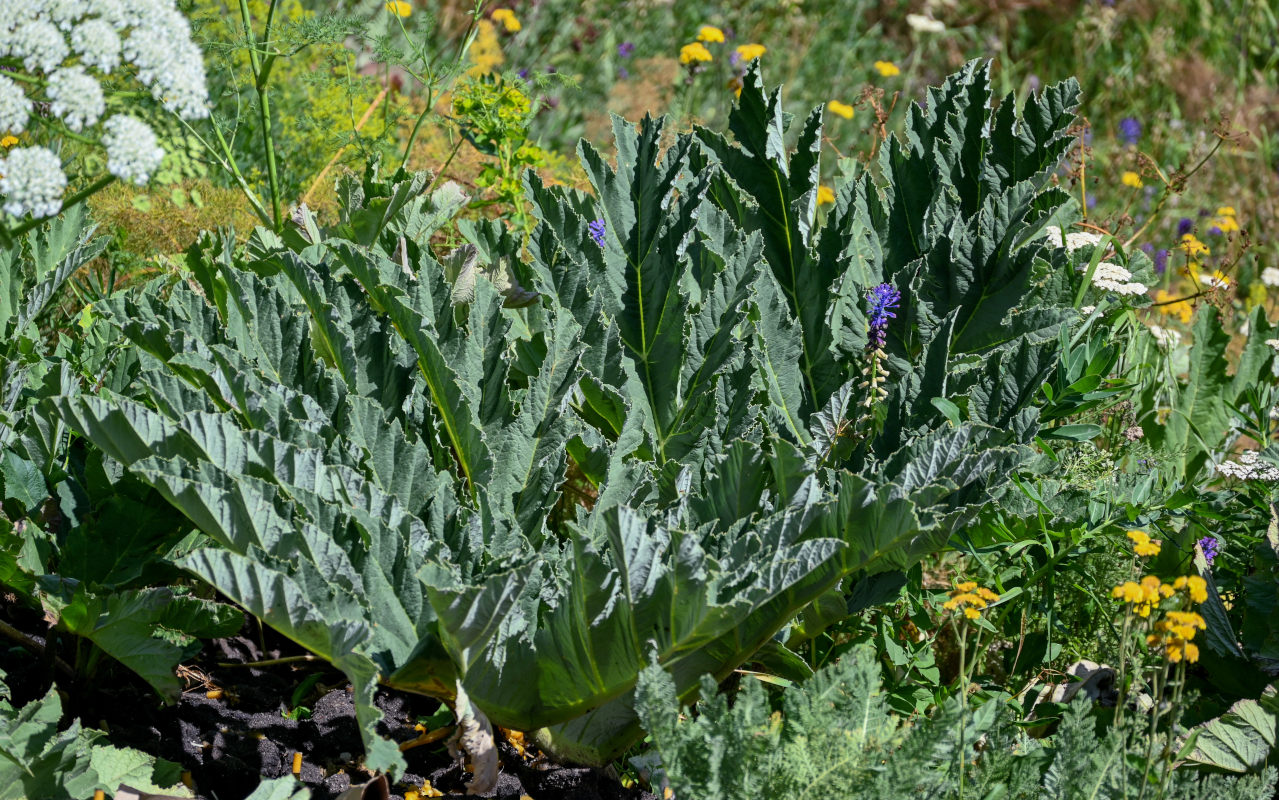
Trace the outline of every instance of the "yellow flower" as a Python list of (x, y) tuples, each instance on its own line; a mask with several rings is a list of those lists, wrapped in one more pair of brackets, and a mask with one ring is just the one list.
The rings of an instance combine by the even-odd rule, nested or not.
[(882, 77), (892, 77), (900, 74), (900, 69), (893, 62), (887, 61), (875, 61), (874, 67)]
[(836, 100), (830, 100), (827, 106), (828, 110), (837, 115), (846, 119), (853, 119), (855, 112), (854, 107)]
[(682, 47), (680, 51), (679, 58), (681, 63), (687, 65), (697, 62), (708, 62), (712, 60), (712, 55), (702, 43), (698, 42), (693, 42)]
[[(965, 581), (956, 585), (955, 592), (961, 593), (974, 591), (978, 585), (975, 581)], [(952, 596), (954, 596), (954, 592), (952, 592)]]
[(384, 5), (387, 11), (401, 18), (406, 18), (410, 16), (412, 12), (412, 5), (404, 0), (392, 0), (392, 2), (388, 2)]
[(507, 8), (500, 8), (493, 11), (490, 18), (495, 22), (501, 23), (507, 32), (512, 33), (520, 31), (522, 26), (512, 10)]
[(1122, 175), (1121, 180), (1124, 185), (1136, 188), (1140, 188), (1144, 185), (1138, 173), (1131, 171), (1125, 171)]
[(1141, 531), (1129, 531), (1127, 535), (1133, 543), (1135, 553), (1139, 556), (1152, 556), (1156, 555), (1160, 552), (1161, 546), (1159, 542), (1152, 542), (1147, 534)]
[(1240, 230), (1237, 220), (1233, 215), (1222, 215), (1214, 219), (1213, 225), (1223, 233), (1235, 232)]
[(698, 42), (715, 43), (722, 43), (725, 41), (724, 34), (722, 30), (714, 26), (705, 25), (700, 28), (696, 38)]
[(1195, 575), (1187, 578), (1186, 584), (1188, 592), (1192, 600), (1196, 603), (1202, 603), (1207, 600), (1206, 583), (1205, 579), (1199, 576)]
[(738, 56), (744, 61), (749, 62), (761, 57), (767, 50), (766, 46), (756, 43), (739, 45), (736, 49)]
[(1187, 233), (1182, 236), (1180, 247), (1186, 252), (1189, 257), (1196, 260), (1201, 256), (1210, 254), (1211, 250), (1192, 233)]
[(1174, 302), (1168, 302), (1175, 299), (1177, 295), (1168, 291), (1161, 289), (1156, 291), (1155, 298), (1155, 307), (1162, 315), (1176, 316), (1184, 324), (1188, 324), (1193, 316), (1193, 308), (1190, 302), (1186, 300)]
[(1225, 207), (1220, 207), (1216, 210), (1216, 214), (1222, 216), (1230, 216), (1232, 217), (1236, 215), (1236, 210), (1232, 207), (1227, 206)]
[(998, 602), (1000, 596), (992, 591), (983, 587), (976, 587), (976, 594), (983, 599), (989, 602)]
[(10, 148), (19, 143), (18, 138), (12, 135), (6, 135), (0, 139), (0, 148)]
[(817, 195), (817, 201), (819, 205), (826, 204), (830, 204), (835, 202), (835, 195), (832, 189), (824, 185), (819, 185)]
[(969, 607), (964, 609), (964, 613), (967, 618), (974, 620), (980, 618), (980, 612), (974, 608)]

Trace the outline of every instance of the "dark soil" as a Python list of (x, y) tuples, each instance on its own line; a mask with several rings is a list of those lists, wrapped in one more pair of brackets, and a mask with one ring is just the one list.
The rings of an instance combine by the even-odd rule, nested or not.
[[(64, 702), (65, 725), (78, 717), (83, 725), (107, 731), (113, 745), (131, 747), (182, 765), (190, 773), (197, 797), (203, 800), (239, 800), (254, 790), (262, 779), (291, 774), (294, 754), (302, 753), (301, 780), (318, 800), (331, 800), (350, 786), (373, 778), (360, 764), (363, 748), (356, 724), (349, 683), (322, 660), (247, 667), (243, 664), (305, 655), (296, 645), (249, 622), (237, 637), (206, 642), (201, 652), (178, 669), (187, 686), (177, 703), (166, 706), (146, 683), (116, 663), (104, 663), (91, 680), (74, 680), (9, 640), (0, 644), (0, 662), (16, 707), (44, 696), (54, 678)], [(506, 739), (499, 740), (502, 768), (496, 790), (482, 797), (543, 800), (656, 800), (655, 795), (626, 787), (603, 770), (550, 764), (530, 748), (523, 754)], [(428, 782), (447, 796), (464, 797), (468, 774), (450, 758), (443, 740), (405, 750), (408, 772), (390, 788), (393, 799)], [(418, 722), (438, 712), (439, 702), (417, 695), (383, 689), (376, 702), (385, 715), (378, 732), (393, 740), (406, 743), (419, 737)], [(37, 612), (0, 601), (0, 617), (43, 648), (49, 628)], [(311, 712), (296, 719), (287, 718), (295, 691), (310, 678), (313, 684), (298, 701)], [(74, 659), (74, 643), (59, 641), (56, 650), (70, 664)]]

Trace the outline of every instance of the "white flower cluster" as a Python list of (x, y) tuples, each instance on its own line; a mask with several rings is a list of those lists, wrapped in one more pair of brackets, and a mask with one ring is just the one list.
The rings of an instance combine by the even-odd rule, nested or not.
[(138, 78), (167, 109), (187, 119), (207, 117), (208, 93), (201, 49), (192, 41), (189, 23), (171, 0), (47, 0), (33, 3), (22, 0), (0, 0), (0, 56), (18, 57), (26, 70), (53, 73), (74, 53), (81, 57), (81, 66), (99, 68), (106, 74), (119, 65), (122, 53), (126, 62), (136, 67)]
[(1064, 248), (1071, 252), (1086, 246), (1095, 246), (1100, 244), (1102, 238), (1099, 234), (1087, 232), (1077, 232), (1065, 233), (1062, 228), (1054, 227), (1047, 227), (1046, 232), (1046, 237), (1051, 245), (1058, 248)]
[(66, 188), (67, 180), (58, 157), (48, 149), (43, 147), (15, 148), (0, 163), (0, 194), (4, 199), (3, 211), (14, 216), (21, 216), (29, 212), (36, 218), (52, 216), (61, 211), (63, 194)]
[(72, 49), (80, 58), (81, 63), (86, 66), (95, 67), (107, 75), (120, 64), (122, 47), (121, 41), (114, 27), (104, 19), (94, 18), (77, 25), (71, 32), (70, 40)]
[(52, 102), (51, 107), (52, 113), (64, 121), (69, 129), (78, 133), (86, 126), (90, 126), (96, 123), (105, 110), (105, 102), (101, 88), (98, 83), (79, 66), (59, 68), (50, 74), (47, 91), (47, 95)]
[(1109, 261), (1100, 261), (1093, 272), (1092, 284), (1098, 288), (1122, 295), (1138, 295), (1145, 294), (1149, 288), (1140, 282), (1131, 282), (1132, 274), (1124, 267)]
[(1279, 339), (1267, 339), (1264, 343), (1277, 352), (1279, 352)]
[(1238, 461), (1226, 461), (1216, 465), (1216, 470), (1222, 474), (1244, 480), (1259, 480), (1269, 482), (1279, 482), (1279, 468), (1261, 462), (1257, 451), (1247, 451), (1240, 456)]
[(25, 129), (32, 108), (32, 104), (19, 85), (10, 79), (0, 74), (0, 133), (22, 133)]
[(122, 180), (131, 181), (138, 185), (144, 185), (164, 158), (164, 150), (159, 146), (156, 135), (148, 125), (132, 116), (116, 115), (107, 120), (103, 126), (106, 131), (103, 142), (107, 150), (109, 172)]
[(1271, 267), (1267, 267), (1262, 270), (1260, 278), (1263, 284), (1268, 287), (1275, 288), (1279, 287), (1279, 268)]
[[(192, 40), (190, 25), (172, 0), (0, 0), (0, 58), (19, 60), (24, 71), (43, 75), (45, 88), (42, 97), (23, 91), (32, 87), (0, 73), (0, 136), (27, 131), (37, 100), (48, 100), (48, 114), (61, 120), (70, 131), (78, 133), (98, 125), (107, 109), (102, 87), (90, 71), (108, 74), (124, 65), (133, 69), (136, 77), (166, 109), (188, 120), (208, 116), (208, 93), (201, 49)], [(17, 216), (29, 213), (38, 218), (58, 213), (67, 182), (57, 155), (44, 147), (25, 147), (13, 150), (5, 161), (0, 187), (0, 202), (5, 212)], [(155, 171), (165, 155), (152, 128), (134, 116), (117, 115), (100, 125), (110, 173), (124, 180), (143, 185)]]
[(1156, 342), (1160, 348), (1167, 350), (1174, 348), (1179, 345), (1182, 339), (1182, 335), (1179, 331), (1152, 324), (1149, 329)]

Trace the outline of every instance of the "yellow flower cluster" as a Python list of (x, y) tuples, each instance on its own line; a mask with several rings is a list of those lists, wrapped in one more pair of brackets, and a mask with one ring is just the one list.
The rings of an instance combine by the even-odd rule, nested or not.
[(1166, 656), (1170, 662), (1176, 663), (1184, 660), (1189, 663), (1197, 662), (1199, 654), (1197, 645), (1191, 643), (1197, 630), (1206, 630), (1206, 622), (1200, 614), (1194, 612), (1168, 611), (1163, 618), (1154, 624), (1154, 633), (1147, 636), (1147, 646), (1152, 647), (1163, 647)]
[(410, 3), (403, 0), (393, 0), (392, 2), (388, 2), (384, 5), (387, 11), (401, 18), (406, 18), (410, 16), (412, 12), (412, 7)]
[(883, 77), (891, 77), (899, 75), (900, 71), (899, 67), (890, 61), (876, 61), (874, 65), (875, 70)]
[(819, 185), (817, 195), (817, 201), (819, 205), (835, 203), (835, 195), (833, 191), (830, 187), (823, 185)]
[(522, 26), (512, 10), (507, 8), (500, 8), (493, 11), (490, 18), (496, 23), (500, 23), (508, 33), (514, 33), (520, 31)]
[(768, 51), (764, 45), (755, 43), (739, 45), (736, 49), (736, 53), (742, 61), (749, 62), (759, 58)]
[(1153, 607), (1163, 599), (1170, 597), (1174, 594), (1173, 586), (1162, 583), (1157, 576), (1145, 576), (1140, 583), (1129, 581), (1114, 587), (1112, 591), (1112, 597), (1133, 605), (1133, 611), (1140, 617), (1145, 618), (1149, 616)]
[(1190, 302), (1186, 300), (1182, 300), (1175, 302), (1168, 302), (1176, 300), (1177, 294), (1161, 289), (1155, 292), (1155, 308), (1163, 315), (1178, 317), (1183, 324), (1188, 324), (1193, 316), (1193, 308)]
[(943, 605), (944, 609), (950, 611), (962, 609), (965, 616), (969, 619), (977, 619), (980, 615), (980, 610), (987, 608), (990, 603), (999, 601), (999, 595), (979, 585), (973, 581), (960, 582), (949, 594), (949, 598)]
[(682, 47), (679, 54), (679, 59), (681, 64), (687, 65), (699, 62), (708, 62), (712, 60), (712, 56), (708, 49), (700, 42), (693, 42)]
[(1146, 532), (1133, 530), (1127, 533), (1128, 538), (1133, 542), (1135, 554), (1142, 557), (1159, 555), (1161, 547), (1160, 541), (1152, 541)]
[(1241, 229), (1236, 218), (1236, 212), (1234, 207), (1218, 207), (1216, 216), (1212, 224), (1223, 233), (1237, 232)]
[(1181, 244), (1177, 246), (1184, 250), (1191, 259), (1196, 261), (1202, 256), (1210, 255), (1210, 249), (1192, 233), (1185, 233), (1181, 239)]
[[(1133, 605), (1133, 613), (1142, 618), (1148, 618), (1156, 605), (1182, 591), (1191, 604), (1201, 604), (1207, 600), (1207, 584), (1205, 579), (1197, 575), (1177, 577), (1171, 584), (1162, 582), (1157, 576), (1147, 575), (1139, 582), (1128, 581), (1113, 588), (1111, 597)], [(1183, 660), (1191, 664), (1198, 660), (1198, 647), (1191, 642), (1197, 630), (1206, 630), (1206, 621), (1196, 612), (1180, 610), (1169, 610), (1154, 624), (1146, 642), (1149, 647), (1162, 647), (1168, 660), (1174, 664)]]
[(1126, 171), (1121, 175), (1121, 180), (1124, 185), (1135, 188), (1141, 188), (1143, 183), (1139, 174), (1132, 171)]
[(853, 119), (855, 112), (854, 107), (837, 100), (830, 100), (827, 105), (828, 110), (837, 115), (846, 119)]
[(4, 135), (0, 140), (0, 148), (9, 148), (19, 143), (19, 138), (12, 135)]
[(698, 42), (713, 43), (723, 43), (725, 39), (723, 31), (716, 26), (705, 25), (700, 28), (696, 38)]

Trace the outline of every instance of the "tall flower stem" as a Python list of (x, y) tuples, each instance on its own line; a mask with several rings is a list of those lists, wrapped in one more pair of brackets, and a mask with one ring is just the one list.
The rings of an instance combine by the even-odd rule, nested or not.
[[(280, 190), (271, 117), (269, 95), (267, 89), (270, 72), (275, 56), (268, 54), (264, 59), (259, 53), (247, 0), (240, 0), (239, 5), (247, 43), (255, 90), (257, 94), (263, 143), (266, 157), (273, 223), (276, 230), (280, 229), (282, 223)], [(276, 0), (271, 0), (268, 10), (262, 37), (263, 44), (269, 43), (276, 4)]]

